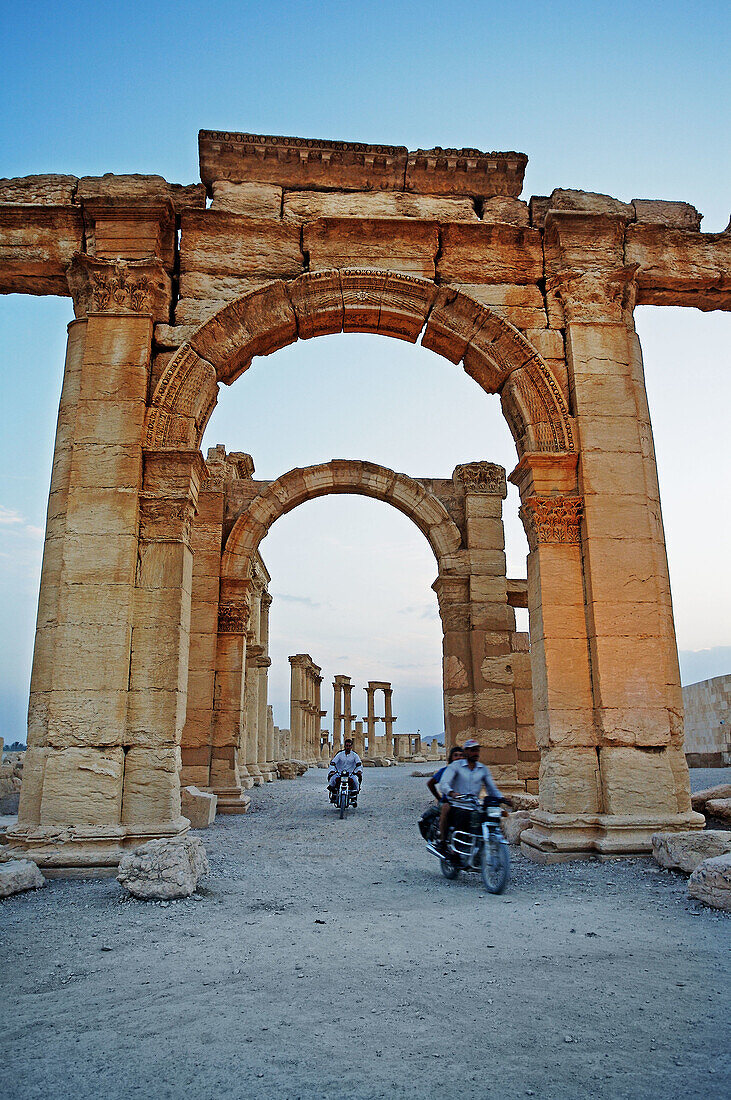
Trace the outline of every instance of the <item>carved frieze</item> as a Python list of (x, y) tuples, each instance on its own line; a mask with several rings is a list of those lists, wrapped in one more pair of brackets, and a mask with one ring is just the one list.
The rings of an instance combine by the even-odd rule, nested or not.
[(577, 496), (545, 497), (532, 496), (526, 499), (519, 510), (531, 551), (536, 550), (539, 544), (578, 544), (580, 540), (580, 526), (583, 513), (583, 498)]
[(466, 492), (500, 495), (504, 499), (507, 494), (505, 470), (499, 465), (483, 461), (459, 465), (454, 470), (454, 478), (462, 482)]

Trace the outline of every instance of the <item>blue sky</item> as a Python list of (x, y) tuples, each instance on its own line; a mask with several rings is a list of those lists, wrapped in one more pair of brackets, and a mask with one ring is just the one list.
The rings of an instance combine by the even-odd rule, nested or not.
[[(724, 230), (730, 214), (728, 5), (705, 3), (317, 3), (79, 3), (2, 4), (0, 176), (52, 173), (155, 172), (180, 183), (198, 180), (197, 130), (215, 128), (427, 146), (440, 145), (519, 150), (529, 155), (524, 198), (562, 186), (607, 192), (619, 197), (684, 198), (705, 213), (704, 231)], [(296, 346), (256, 365), (221, 401), (205, 440), (252, 452), (261, 477), (341, 454), (370, 458), (417, 475), (448, 476), (457, 462), (483, 457), (512, 466), (515, 452), (497, 407), (456, 370), (426, 351), (369, 337), (347, 337)], [(274, 579), (272, 695), (278, 722), (286, 723), (288, 653), (305, 648), (322, 664), (329, 683), (336, 672), (351, 673), (359, 686), (371, 677), (393, 679), (401, 729), (440, 730), (439, 635), (433, 594), (434, 564), (425, 541), (404, 517), (374, 502), (332, 497), (306, 505), (277, 523), (262, 547)], [(731, 533), (726, 505), (729, 316), (645, 308), (638, 313), (657, 448), (679, 640), (687, 682), (731, 669), (731, 600), (725, 562)], [(24, 726), (41, 541), (70, 300), (11, 296), (0, 301), (0, 732), (10, 741)], [(505, 511), (510, 571), (523, 574), (525, 546), (513, 501)]]

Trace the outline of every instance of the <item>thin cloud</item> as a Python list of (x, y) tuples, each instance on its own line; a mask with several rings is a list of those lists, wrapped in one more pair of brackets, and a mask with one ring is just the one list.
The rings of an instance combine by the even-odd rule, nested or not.
[(17, 511), (9, 509), (1, 505), (0, 506), (0, 524), (6, 526), (18, 524), (24, 525), (26, 522), (24, 518)]
[(274, 599), (287, 603), (300, 604), (313, 609), (319, 608), (323, 605), (319, 602), (315, 601), (308, 597), (297, 596), (289, 594), (277, 593), (272, 593)]

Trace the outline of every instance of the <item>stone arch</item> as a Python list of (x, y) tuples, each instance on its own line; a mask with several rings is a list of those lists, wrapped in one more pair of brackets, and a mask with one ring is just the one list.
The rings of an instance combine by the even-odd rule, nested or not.
[(254, 357), (267, 355), (301, 339), (341, 332), (368, 332), (416, 342), (464, 368), (487, 394), (501, 394), (502, 406), (520, 456), (535, 451), (562, 453), (575, 451), (575, 435), (564, 394), (544, 360), (516, 328), (456, 288), (392, 272), (363, 269), (346, 269), (307, 273), (289, 282), (274, 281), (229, 303), (198, 328), (173, 356), (157, 385), (147, 414), (145, 445), (152, 450), (197, 448), (217, 398), (218, 383), (230, 384), (249, 367)]
[(388, 503), (412, 520), (425, 536), (441, 569), (447, 559), (462, 547), (462, 535), (442, 503), (418, 482), (408, 476), (373, 463), (357, 460), (335, 459), (323, 464), (291, 470), (265, 488), (237, 519), (226, 541), (221, 566), (221, 579), (248, 577), (253, 559), (260, 543), (275, 520), (307, 501), (324, 495), (347, 494), (371, 497)]

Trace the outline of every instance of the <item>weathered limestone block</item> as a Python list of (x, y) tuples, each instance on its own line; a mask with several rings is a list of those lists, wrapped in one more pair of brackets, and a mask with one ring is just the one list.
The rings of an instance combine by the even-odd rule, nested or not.
[(727, 799), (731, 798), (731, 784), (722, 784), (712, 787), (703, 789), (693, 793), (691, 799), (692, 809), (697, 812), (704, 813), (708, 800), (723, 799)]
[[(286, 192), (284, 196), (283, 211), (284, 218), (302, 222), (316, 220), (321, 217), (413, 218), (438, 221), (479, 221), (472, 201), (467, 198), (455, 199), (416, 195), (397, 192), (306, 192)], [(510, 203), (516, 200), (499, 200)]]
[(167, 900), (191, 896), (196, 889), (200, 878), (209, 873), (209, 867), (204, 847), (200, 839), (186, 835), (168, 839), (152, 840), (123, 855), (119, 865), (117, 880), (135, 897), (146, 900)]
[(643, 751), (637, 748), (625, 747), (606, 747), (600, 749), (601, 776), (606, 813), (621, 815), (635, 813), (640, 805), (644, 814), (670, 815), (678, 813), (678, 806), (673, 772), (667, 754), (662, 751)]
[(444, 226), (442, 233), (442, 250), (438, 265), (438, 272), (442, 283), (485, 283), (522, 285), (536, 283), (543, 278), (543, 247), (540, 233), (536, 229), (505, 224), (493, 225), (482, 222), (477, 224), (457, 223)]
[(510, 224), (518, 226), (529, 226), (530, 218), (528, 205), (519, 199), (497, 195), (484, 200), (481, 217), (484, 222)]
[(84, 177), (79, 180), (75, 198), (76, 203), (103, 198), (119, 200), (128, 200), (131, 205), (137, 200), (171, 200), (177, 213), (184, 210), (205, 208), (206, 197), (205, 186), (201, 184), (182, 185), (168, 182), (160, 175), (128, 174), (107, 173), (99, 177)]
[(487, 196), (498, 195), (517, 197), (521, 193), (527, 158), (525, 154), (514, 152), (484, 152), (474, 149), (445, 149), (438, 147), (432, 149), (409, 151), (405, 180), (405, 190), (427, 194)]
[(698, 231), (703, 216), (691, 205), (685, 202), (644, 199), (632, 199), (632, 205), (635, 210), (637, 222), (662, 225), (671, 228), (685, 229)]
[(236, 276), (240, 278), (259, 276), (270, 279), (277, 277), (292, 278), (302, 273), (303, 258), (300, 248), (300, 230), (298, 225), (287, 222), (275, 223), (270, 219), (258, 219), (226, 211), (210, 209), (184, 212), (181, 217), (180, 266), (181, 276), (191, 272)]
[(416, 219), (391, 219), (341, 218), (327, 217), (305, 225), (303, 233), (303, 248), (310, 258), (310, 269), (314, 271), (356, 266), (393, 271), (430, 280), (435, 276), (435, 262), (439, 247), (439, 234), (436, 224)]
[(213, 198), (210, 209), (227, 211), (244, 215), (250, 217), (280, 219), (282, 215), (282, 188), (271, 184), (251, 183), (234, 183), (227, 180), (217, 180), (212, 183)]
[(682, 832), (660, 833), (652, 835), (652, 854), (657, 863), (666, 868), (691, 873), (705, 860), (721, 855), (731, 853), (731, 831), (715, 830), (701, 830)]
[(158, 748), (131, 747), (126, 754), (124, 772), (124, 794), (122, 806), (122, 824), (134, 826), (175, 823), (181, 816), (180, 789), (178, 775), (181, 765), (180, 748), (176, 746), (162, 746)]
[(655, 224), (637, 224), (626, 227), (625, 263), (629, 265), (637, 264), (638, 304), (675, 305), (695, 306), (700, 309), (728, 309), (731, 302), (731, 233), (703, 234), (690, 230), (670, 228)]
[(731, 854), (726, 854), (714, 857), (703, 862), (694, 870), (688, 882), (688, 895), (697, 899), (712, 907), (731, 912)]
[(40, 888), (45, 884), (45, 880), (38, 867), (33, 861), (22, 859), (12, 859), (0, 864), (0, 899), (25, 891)]
[(124, 763), (124, 750), (120, 747), (106, 749), (88, 748), (69, 748), (50, 751), (46, 758), (40, 809), (40, 825), (119, 825), (122, 802), (122, 782)]
[(731, 798), (715, 798), (706, 800), (705, 811), (708, 815), (727, 821), (731, 822)]
[(517, 792), (510, 795), (513, 808), (515, 811), (524, 810), (531, 810), (538, 809), (539, 803), (538, 795), (521, 792)]
[(81, 209), (70, 206), (47, 207), (18, 204), (0, 205), (0, 293), (52, 294), (66, 296), (70, 293), (66, 278), (66, 270), (76, 252), (81, 250), (84, 230)]
[(491, 284), (464, 283), (459, 285), (460, 290), (521, 330), (534, 330), (545, 329), (548, 321), (544, 300), (540, 290), (536, 285), (517, 286), (503, 283)]
[(550, 210), (567, 210), (588, 213), (619, 215), (630, 220), (635, 220), (635, 208), (631, 205), (604, 194), (587, 192), (569, 189), (554, 189), (550, 197)]
[(599, 764), (596, 751), (591, 748), (553, 748), (542, 752), (539, 779), (541, 810), (553, 813), (598, 813), (600, 804), (600, 787)]
[(188, 786), (181, 789), (181, 807), (182, 815), (190, 820), (191, 827), (195, 829), (201, 829), (209, 827), (215, 821), (217, 802), (216, 794), (199, 790), (196, 786)]
[(531, 811), (526, 809), (522, 809), (506, 814), (501, 820), (502, 831), (509, 844), (514, 845), (519, 845), (522, 832), (531, 827)]
[(19, 799), (21, 787), (21, 777), (17, 774), (13, 764), (8, 762), (0, 765), (0, 814), (16, 814), (18, 810)]
[(73, 204), (78, 178), (72, 175), (54, 174), (39, 174), (16, 178), (0, 179), (0, 203), (67, 206)]

